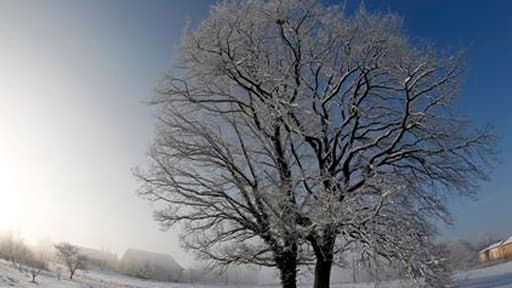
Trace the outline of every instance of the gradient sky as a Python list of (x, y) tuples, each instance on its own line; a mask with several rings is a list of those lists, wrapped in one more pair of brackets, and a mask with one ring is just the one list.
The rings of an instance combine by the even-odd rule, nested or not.
[[(180, 250), (175, 231), (162, 233), (151, 219), (151, 205), (135, 196), (136, 185), (130, 169), (143, 162), (151, 138), (153, 121), (150, 108), (142, 103), (150, 97), (155, 83), (166, 68), (179, 41), (180, 34), (187, 20), (196, 23), (206, 16), (211, 1), (88, 1), (32, 1), (0, 0), (0, 229), (13, 229), (32, 239), (47, 237), (53, 240), (65, 240), (90, 247), (110, 249), (121, 254), (128, 247), (171, 253), (181, 264), (192, 264), (191, 257)], [(478, 124), (493, 123), (501, 137), (501, 163), (492, 175), (492, 181), (483, 185), (478, 202), (455, 200), (450, 205), (457, 222), (454, 227), (441, 229), (446, 237), (462, 237), (471, 239), (481, 233), (512, 234), (511, 210), (512, 194), (510, 182), (512, 166), (512, 99), (509, 87), (512, 83), (512, 32), (511, 1), (367, 1), (365, 6), (371, 11), (380, 10), (397, 12), (403, 17), (406, 32), (412, 37), (426, 39), (441, 48), (464, 48), (467, 52), (466, 82), (459, 101), (460, 109)], [(359, 2), (349, 1), (349, 7), (357, 6)]]

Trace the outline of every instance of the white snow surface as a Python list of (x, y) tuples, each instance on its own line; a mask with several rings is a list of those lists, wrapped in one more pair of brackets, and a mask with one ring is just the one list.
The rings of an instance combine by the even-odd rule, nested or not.
[[(58, 280), (54, 272), (43, 272), (37, 278), (38, 285), (30, 282), (31, 278), (29, 272), (20, 272), (16, 269), (8, 262), (0, 260), (0, 287), (43, 288), (236, 288), (249, 288), (257, 286), (242, 286), (234, 285), (228, 286), (212, 284), (207, 284), (173, 283), (144, 280), (122, 275), (112, 272), (86, 271), (85, 272), (79, 271), (74, 280), (70, 281), (65, 279), (65, 272), (62, 280)], [(512, 288), (512, 261), (500, 264), (458, 273), (455, 276), (456, 281), (455, 288)], [(339, 284), (330, 285), (334, 288), (370, 288), (374, 287), (387, 288), (409, 287), (406, 283), (397, 282), (378, 283), (377, 285), (373, 283)], [(266, 288), (279, 288), (278, 284), (259, 286)], [(301, 284), (300, 288), (312, 287), (312, 284)]]

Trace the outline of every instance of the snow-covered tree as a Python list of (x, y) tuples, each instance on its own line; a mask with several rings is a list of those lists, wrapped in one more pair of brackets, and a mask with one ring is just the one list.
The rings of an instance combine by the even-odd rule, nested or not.
[(441, 249), (434, 242), (436, 220), (452, 222), (444, 203), (448, 196), (473, 196), (480, 181), (486, 178), (492, 159), (495, 138), (490, 128), (474, 129), (454, 108), (454, 100), (460, 85), (461, 55), (436, 52), (433, 48), (415, 43), (403, 34), (399, 17), (389, 14), (371, 14), (362, 9), (353, 14), (346, 13), (338, 7), (325, 7), (315, 1), (277, 0), (263, 1), (223, 2), (213, 7), (211, 13), (197, 28), (185, 31), (180, 51), (181, 58), (165, 78), (154, 101), (159, 107), (156, 134), (148, 168), (138, 174), (142, 182), (141, 195), (163, 204), (155, 215), (156, 220), (168, 227), (178, 222), (185, 223), (184, 243), (202, 256), (220, 263), (252, 263), (279, 267), (284, 287), (295, 287), (297, 265), (309, 263), (313, 254), (315, 262), (315, 288), (328, 287), (333, 263), (356, 244), (362, 259), (373, 266), (386, 261), (400, 263), (403, 275), (431, 286), (443, 286), (448, 282)]
[[(251, 116), (243, 112), (233, 103), (218, 103), (213, 107), (208, 107), (194, 101), (178, 97), (184, 91), (170, 82), (169, 90), (165, 90), (157, 100), (162, 107), (155, 142), (150, 154), (150, 169), (138, 174), (143, 183), (140, 193), (143, 197), (165, 204), (155, 212), (155, 219), (167, 228), (180, 221), (183, 225), (184, 231), (182, 238), (185, 247), (194, 251), (203, 259), (213, 260), (215, 265), (252, 264), (278, 267), (284, 287), (296, 288), (297, 265), (309, 261), (307, 252), (302, 249), (304, 241), (296, 231), (297, 216), (303, 198), (295, 188), (297, 181), (292, 175), (291, 153), (286, 147), (291, 135), (286, 129), (280, 116), (269, 109), (255, 105), (247, 109), (255, 109)], [(218, 82), (203, 89), (226, 89), (226, 83)]]
[(0, 237), (0, 257), (1, 257), (9, 261), (16, 267), (20, 270), (22, 269), (21, 264), (29, 257), (31, 252), (25, 243), (22, 238), (16, 236), (11, 233), (7, 233)]
[(77, 270), (81, 270), (86, 268), (87, 257), (81, 254), (78, 247), (69, 243), (62, 242), (54, 246), (57, 251), (57, 256), (65, 265), (69, 272), (69, 279), (72, 280)]
[(42, 270), (48, 270), (48, 261), (47, 257), (43, 254), (38, 254), (31, 252), (27, 255), (27, 257), (23, 262), (24, 265), (28, 268), (28, 272), (29, 272), (32, 278), (31, 281), (33, 283), (37, 283), (36, 279), (39, 274), (40, 274)]
[(474, 242), (474, 246), (477, 251), (479, 251), (486, 248), (492, 244), (496, 243), (502, 240), (504, 240), (503, 239), (492, 233), (488, 232), (485, 232), (478, 234)]
[(466, 270), (475, 266), (478, 264), (478, 252), (470, 242), (463, 240), (452, 240), (454, 241), (449, 241), (445, 244), (448, 251), (448, 262), (451, 268), (455, 270)]

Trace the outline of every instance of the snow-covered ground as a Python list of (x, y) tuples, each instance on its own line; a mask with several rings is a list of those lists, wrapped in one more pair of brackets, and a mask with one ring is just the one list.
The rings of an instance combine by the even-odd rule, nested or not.
[[(38, 285), (30, 283), (31, 278), (28, 272), (20, 272), (9, 263), (0, 259), (0, 287), (41, 288), (213, 288), (226, 288), (228, 286), (218, 285), (194, 284), (175, 283), (148, 281), (113, 273), (93, 271), (81, 272), (77, 275), (75, 280), (71, 281), (64, 279), (58, 280), (55, 273), (51, 272), (43, 272), (37, 279)], [(459, 273), (455, 276), (457, 280), (456, 283), (456, 288), (512, 288), (512, 262), (508, 262), (497, 265)], [(385, 288), (408, 287), (402, 283), (394, 282), (396, 283), (381, 283), (378, 285), (365, 283), (351, 284), (339, 284), (331, 285), (335, 288), (367, 288), (374, 287)], [(266, 288), (275, 288), (280, 287), (277, 285), (265, 285)], [(241, 286), (229, 286), (231, 288), (239, 287)], [(309, 283), (303, 287), (310, 287)]]
[(456, 276), (457, 280), (457, 287), (464, 288), (491, 288), (495, 287), (504, 288), (512, 288), (512, 261), (496, 265), (460, 273)]

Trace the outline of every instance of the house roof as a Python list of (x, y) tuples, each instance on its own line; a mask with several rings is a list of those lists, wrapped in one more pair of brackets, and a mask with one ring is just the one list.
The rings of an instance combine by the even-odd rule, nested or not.
[(510, 236), (510, 237), (504, 240), (502, 244), (501, 242), (501, 245), (504, 245), (512, 243), (512, 236)]
[(184, 270), (174, 259), (171, 255), (142, 250), (136, 249), (127, 249), (123, 256), (121, 260), (123, 262), (130, 262), (134, 261), (139, 262), (144, 262), (148, 261), (155, 265), (166, 267), (176, 270)]
[(88, 257), (88, 258), (100, 260), (109, 261), (117, 261), (117, 256), (114, 254), (107, 251), (99, 250), (86, 247), (78, 247), (80, 253)]
[(497, 242), (492, 244), (489, 246), (481, 250), (479, 253), (483, 253), (494, 248), (501, 246), (503, 244), (504, 240), (501, 240)]

